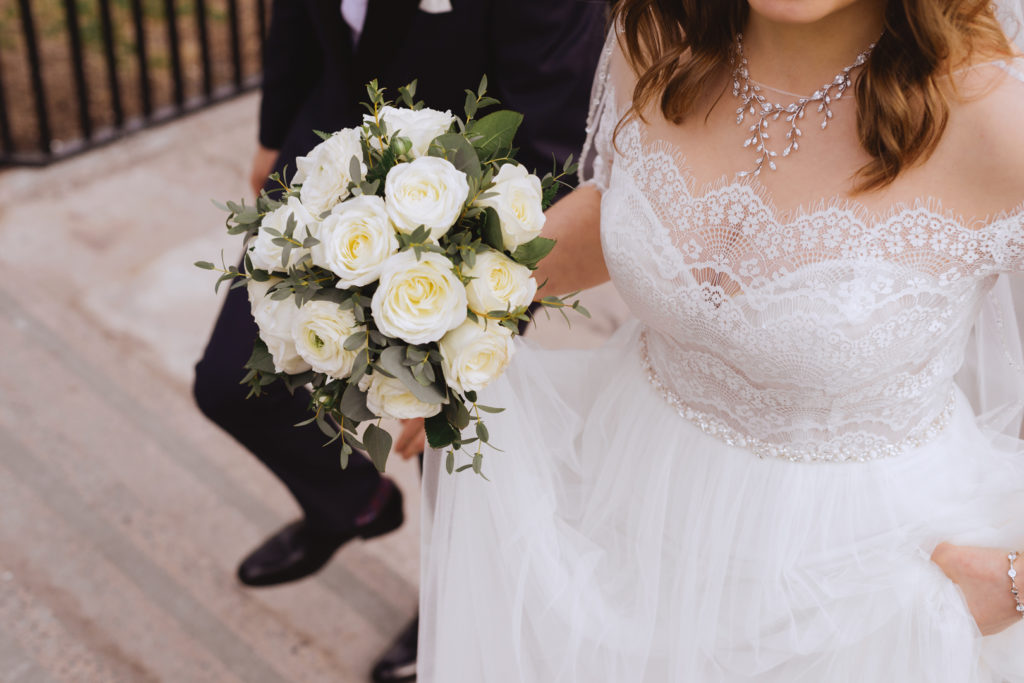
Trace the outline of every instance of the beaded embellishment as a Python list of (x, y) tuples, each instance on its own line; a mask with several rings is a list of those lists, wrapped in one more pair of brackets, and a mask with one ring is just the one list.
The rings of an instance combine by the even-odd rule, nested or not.
[(878, 442), (867, 443), (854, 437), (847, 439), (840, 438), (807, 446), (774, 443), (740, 432), (716, 417), (687, 405), (679, 395), (660, 380), (650, 361), (647, 342), (647, 335), (645, 330), (640, 336), (641, 357), (643, 368), (651, 384), (677, 413), (705, 433), (733, 446), (744, 448), (760, 458), (776, 458), (797, 462), (864, 462), (897, 456), (929, 442), (945, 429), (952, 415), (955, 404), (955, 392), (951, 390), (942, 410), (927, 426), (910, 434), (896, 442)]
[(1018, 557), (1018, 552), (1012, 552), (1007, 556), (1010, 564), (1008, 573), (1011, 583), (1011, 593), (1016, 603), (1016, 610), (1021, 617), (1024, 618), (1024, 602), (1022, 602), (1018, 588), (1015, 581), (1017, 575), (1014, 563)]

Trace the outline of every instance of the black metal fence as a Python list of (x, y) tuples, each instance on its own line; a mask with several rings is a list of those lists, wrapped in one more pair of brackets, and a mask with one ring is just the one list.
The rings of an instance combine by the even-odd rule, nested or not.
[(258, 86), (270, 0), (9, 0), (0, 3), (0, 164), (37, 164), (46, 163), (108, 141), (133, 130), (169, 119)]

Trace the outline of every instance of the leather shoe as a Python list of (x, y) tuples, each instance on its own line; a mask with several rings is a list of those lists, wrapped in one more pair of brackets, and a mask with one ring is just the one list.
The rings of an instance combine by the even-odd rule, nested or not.
[(287, 525), (266, 540), (243, 560), (238, 569), (237, 575), (240, 582), (249, 586), (266, 586), (279, 584), (304, 578), (320, 570), (343, 544), (356, 537), (367, 539), (385, 534), (399, 527), (403, 523), (402, 494), (390, 480), (384, 479), (367, 508), (359, 514), (350, 530), (341, 534), (325, 533), (312, 525), (305, 519), (299, 519)]
[(388, 650), (378, 661), (372, 670), (372, 678), (375, 683), (390, 683), (416, 681), (416, 667), (418, 636), (418, 615), (395, 641)]

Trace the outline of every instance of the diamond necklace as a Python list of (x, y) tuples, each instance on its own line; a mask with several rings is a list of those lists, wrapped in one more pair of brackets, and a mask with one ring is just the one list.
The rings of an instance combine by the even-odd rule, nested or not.
[(833, 100), (838, 100), (851, 85), (851, 71), (865, 64), (874, 46), (874, 42), (858, 55), (853, 63), (842, 70), (833, 80), (806, 97), (799, 97), (795, 102), (785, 105), (770, 102), (762, 92), (762, 85), (750, 78), (747, 61), (743, 48), (743, 35), (738, 33), (732, 59), (733, 96), (741, 99), (741, 106), (736, 110), (738, 126), (742, 124), (748, 115), (756, 121), (748, 127), (751, 136), (744, 141), (744, 148), (753, 147), (758, 155), (755, 170), (739, 172), (739, 177), (758, 176), (765, 166), (772, 170), (777, 170), (775, 159), (779, 154), (766, 148), (769, 122), (782, 118), (791, 125), (785, 136), (786, 146), (782, 152), (783, 158), (799, 150), (799, 138), (803, 135), (799, 125), (809, 104), (818, 103), (817, 111), (822, 114), (821, 129), (825, 129), (833, 115), (831, 105)]

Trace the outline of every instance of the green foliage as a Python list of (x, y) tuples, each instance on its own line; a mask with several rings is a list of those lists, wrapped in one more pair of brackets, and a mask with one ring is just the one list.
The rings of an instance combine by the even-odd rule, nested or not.
[(425, 105), (422, 101), (416, 101), (415, 96), (418, 80), (414, 79), (411, 83), (398, 89), (399, 94), (402, 101), (408, 108), (416, 110), (422, 109)]
[(560, 189), (564, 188), (569, 189), (573, 189), (571, 185), (563, 179), (573, 176), (577, 173), (578, 167), (571, 154), (563, 163), (561, 170), (558, 169), (557, 161), (553, 160), (553, 171), (545, 175), (542, 179), (542, 205), (545, 210), (552, 205)]
[(452, 427), (444, 413), (439, 414), (425, 419), (424, 423), (428, 443), (432, 448), (439, 449), (444, 448), (451, 445), (457, 436), (456, 430)]
[(406, 363), (408, 357), (406, 349), (400, 343), (385, 349), (381, 353), (376, 366), (383, 370), (389, 375), (400, 380), (405, 387), (420, 401), (431, 404), (440, 404), (446, 400), (446, 389), (442, 382), (435, 381), (425, 385), (418, 381), (412, 370), (411, 366)]
[(500, 221), (498, 214), (492, 207), (486, 207), (483, 213), (482, 230), (482, 238), (484, 243), (496, 250), (502, 251), (504, 247)]
[(392, 438), (388, 432), (375, 424), (369, 423), (363, 435), (363, 443), (370, 458), (373, 463), (380, 472), (385, 472), (386, 464), (392, 445)]
[(549, 238), (537, 237), (532, 240), (516, 248), (512, 255), (513, 259), (531, 269), (536, 269), (540, 261), (550, 253), (557, 242)]
[(366, 393), (360, 390), (356, 384), (348, 384), (345, 389), (341, 399), (340, 410), (346, 417), (355, 422), (360, 422), (377, 418), (367, 407), (366, 400)]
[(503, 110), (494, 112), (467, 125), (466, 134), (482, 158), (489, 161), (494, 159), (511, 150), (514, 137), (523, 120), (523, 116), (515, 111)]
[(273, 362), (273, 358), (263, 341), (258, 338), (254, 342), (253, 350), (244, 367), (248, 372), (239, 383), (250, 387), (247, 397), (260, 396), (264, 387), (272, 383), (277, 379), (276, 370)]
[(432, 141), (428, 151), (428, 155), (446, 159), (457, 169), (465, 173), (470, 179), (479, 180), (484, 175), (476, 148), (462, 135), (455, 132), (439, 136)]
[(418, 261), (423, 252), (430, 252), (434, 253), (445, 254), (446, 250), (431, 238), (431, 232), (428, 227), (420, 225), (411, 234), (405, 234), (400, 232), (396, 232), (396, 236), (399, 244), (399, 251), (404, 251), (412, 249)]

